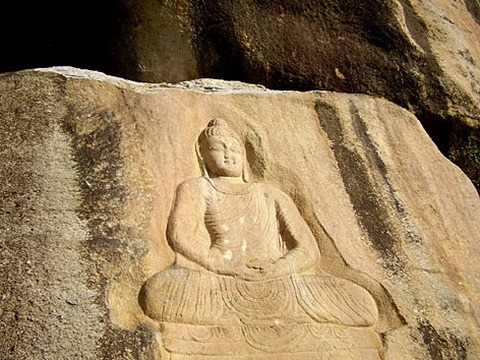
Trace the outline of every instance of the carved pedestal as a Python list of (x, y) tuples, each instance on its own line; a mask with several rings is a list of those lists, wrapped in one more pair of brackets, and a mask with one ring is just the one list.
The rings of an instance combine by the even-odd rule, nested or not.
[(220, 360), (224, 359), (247, 360), (261, 359), (266, 360), (318, 359), (353, 360), (367, 359), (372, 360), (380, 359), (379, 352), (381, 345), (379, 337), (375, 331), (370, 328), (354, 328), (325, 324), (316, 324), (285, 326), (241, 326), (237, 327), (199, 326), (176, 324), (163, 324), (163, 340), (165, 352), (171, 360)]

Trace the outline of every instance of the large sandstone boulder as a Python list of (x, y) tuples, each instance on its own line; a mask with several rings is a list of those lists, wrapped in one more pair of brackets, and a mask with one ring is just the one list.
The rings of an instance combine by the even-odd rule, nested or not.
[(193, 0), (136, 2), (119, 0), (113, 9), (112, 34), (109, 41), (113, 53), (111, 68), (113, 74), (138, 81), (161, 82), (173, 82), (203, 77), (243, 81), (261, 84), (273, 89), (310, 90), (314, 89), (368, 94), (385, 98), (413, 112), (421, 122), (438, 147), (463, 169), (478, 188), (480, 184), (480, 145), (479, 140), (480, 114), (480, 46), (480, 6), (478, 0), (456, 1), (415, 1), (381, 0), (369, 1), (295, 0), (279, 1), (223, 0), (202, 2)]
[(384, 359), (474, 359), (480, 356), (478, 325), (480, 298), (478, 251), (480, 239), (480, 199), (468, 178), (442, 155), (410, 112), (386, 100), (363, 95), (323, 92), (269, 91), (260, 86), (214, 80), (200, 80), (176, 84), (141, 84), (69, 67), (4, 74), (0, 79), (1, 182), (0, 227), (0, 352), (3, 359), (159, 359), (163, 346), (158, 324), (144, 314), (138, 300), (144, 281), (172, 264), (174, 254), (166, 242), (165, 231), (176, 187), (186, 179), (200, 176), (195, 150), (196, 139), (208, 121), (219, 116), (229, 122), (244, 142), (253, 180), (276, 187), (290, 196), (319, 243), (322, 271), (360, 285), (374, 297), (381, 316), (374, 329), (381, 336)]

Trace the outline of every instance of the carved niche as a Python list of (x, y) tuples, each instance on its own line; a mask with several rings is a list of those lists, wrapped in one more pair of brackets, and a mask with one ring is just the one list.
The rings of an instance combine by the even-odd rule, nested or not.
[(174, 265), (159, 272), (145, 282), (139, 297), (143, 312), (160, 324), (163, 342), (164, 356), (172, 360), (195, 359), (380, 359), (381, 342), (374, 326), (378, 319), (378, 312), (375, 300), (367, 290), (349, 281), (326, 274), (319, 269), (320, 255), (316, 240), (292, 199), (280, 190), (266, 184), (250, 181), (246, 165), (245, 150), (238, 136), (223, 119), (213, 119), (199, 136), (196, 149), (203, 176), (186, 180), (178, 186), (167, 228), (167, 239), (176, 256)]

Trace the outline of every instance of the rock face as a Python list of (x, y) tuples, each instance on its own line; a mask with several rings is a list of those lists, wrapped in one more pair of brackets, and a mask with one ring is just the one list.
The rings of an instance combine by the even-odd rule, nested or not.
[[(143, 312), (141, 288), (155, 273), (166, 274), (177, 253), (167, 243), (166, 228), (178, 184), (202, 175), (194, 144), (210, 119), (222, 117), (237, 134), (245, 149), (248, 168), (253, 183), (277, 189), (291, 200), (316, 242), (320, 255), (320, 266), (313, 274), (341, 279), (373, 299), (380, 315), (374, 325), (363, 327), (381, 340), (377, 354), (387, 359), (474, 359), (480, 356), (478, 325), (480, 298), (478, 247), (480, 240), (480, 199), (468, 178), (441, 154), (412, 114), (389, 101), (364, 95), (321, 92), (268, 91), (260, 86), (212, 80), (200, 80), (173, 85), (142, 84), (71, 68), (60, 68), (5, 74), (0, 79), (1, 178), (0, 233), (0, 277), (2, 300), (0, 304), (0, 352), (5, 359), (151, 359), (234, 358), (231, 354), (223, 356), (172, 354), (165, 350), (165, 326)], [(281, 359), (274, 349), (263, 349), (246, 358)], [(347, 331), (344, 342), (336, 329), (331, 335), (341, 346), (352, 337)], [(297, 301), (311, 305), (313, 300), (300, 295)], [(357, 353), (349, 351), (351, 358), (363, 358)], [(194, 340), (208, 342), (204, 334)], [(308, 359), (306, 354), (297, 355), (291, 358)]]
[(323, 90), (367, 94), (385, 98), (413, 112), (442, 152), (461, 168), (480, 190), (480, 145), (479, 141), (480, 55), (480, 6), (478, 0), (286, 0), (266, 1), (238, 0), (141, 0), (115, 0), (103, 1), (85, 0), (68, 9), (55, 2), (25, 5), (5, 4), (0, 13), (22, 13), (22, 32), (11, 31), (18, 27), (18, 18), (11, 16), (1, 22), (2, 45), (1, 72), (48, 66), (66, 65), (97, 70), (132, 80), (154, 82), (175, 82), (207, 77), (261, 84), (272, 89), (295, 90)]
[(478, 188), (480, 184), (480, 116), (480, 46), (480, 7), (477, 0), (457, 1), (377, 0), (373, 1), (291, 0), (254, 2), (250, 0), (221, 0), (205, 2), (190, 0), (160, 2), (149, 0), (136, 3), (129, 1), (118, 1), (115, 32), (110, 41), (113, 51), (114, 74), (135, 80), (154, 82), (173, 82), (201, 77), (208, 77), (257, 83), (273, 89), (310, 90), (314, 89), (367, 94), (385, 98), (413, 112), (419, 119), (437, 146), (463, 169)]

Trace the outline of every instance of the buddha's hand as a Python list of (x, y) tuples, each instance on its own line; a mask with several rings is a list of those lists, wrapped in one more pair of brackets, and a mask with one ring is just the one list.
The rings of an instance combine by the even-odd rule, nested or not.
[(267, 269), (271, 264), (256, 260), (245, 261), (245, 258), (237, 257), (229, 257), (224, 254), (220, 256), (216, 253), (215, 267), (215, 271), (217, 274), (224, 275), (247, 281), (260, 281), (264, 279), (267, 273)]
[(240, 277), (245, 280), (250, 281), (260, 281), (271, 280), (284, 277), (290, 275), (290, 268), (287, 260), (283, 259), (275, 260), (270, 260), (250, 259), (246, 264), (244, 269)]
[(284, 258), (280, 258), (279, 260), (273, 261), (264, 268), (265, 273), (264, 280), (271, 280), (286, 277), (293, 274), (294, 272), (292, 269), (288, 260)]
[(243, 280), (250, 281), (261, 281), (265, 279), (267, 272), (268, 264), (261, 265), (259, 264), (248, 264), (244, 265), (241, 273), (240, 276)]

